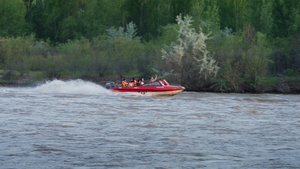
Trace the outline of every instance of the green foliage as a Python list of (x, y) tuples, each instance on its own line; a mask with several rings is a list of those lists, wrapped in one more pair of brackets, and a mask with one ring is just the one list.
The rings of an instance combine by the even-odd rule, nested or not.
[(26, 33), (27, 32), (23, 29), (26, 27), (25, 18), (26, 9), (24, 4), (23, 4), (22, 0), (1, 0), (0, 3), (0, 36), (9, 37), (22, 35)]
[(221, 29), (223, 29), (226, 27), (232, 28), (233, 30), (237, 32), (242, 30), (243, 28), (243, 26), (246, 22), (246, 9), (249, 1), (245, 0), (218, 0), (219, 12)]
[(6, 70), (8, 71), (4, 71), (3, 74), (4, 74), (3, 79), (6, 80), (10, 80), (8, 81), (15, 80), (20, 76), (20, 73), (17, 71), (11, 70)]
[(267, 34), (267, 35), (271, 34), (272, 29), (274, 20), (276, 18), (273, 18), (272, 9), (273, 11), (273, 1), (269, 0), (252, 0), (248, 2), (247, 15), (248, 21), (254, 26), (257, 31)]
[(177, 40), (177, 35), (178, 35), (177, 31), (179, 28), (178, 24), (169, 24), (163, 27), (162, 28), (162, 36), (161, 36), (154, 40), (156, 42), (154, 43), (159, 43), (160, 46), (165, 45), (163, 44), (169, 45), (173, 42)]
[(297, 30), (298, 32), (300, 27), (299, 16), (300, 5), (299, 1), (292, 0), (290, 1), (284, 0), (286, 1), (280, 0), (278, 0), (273, 2), (273, 12), (272, 10), (273, 15), (273, 19), (274, 23), (272, 29), (272, 36), (275, 37), (287, 37), (292, 35), (296, 33)]
[[(124, 0), (100, 0), (102, 1), (96, 0), (85, 0), (81, 2), (83, 3), (79, 17), (80, 19), (80, 29), (79, 33), (87, 38), (92, 39), (97, 36), (101, 35), (106, 34), (108, 28), (113, 27), (125, 26), (126, 22), (125, 18), (127, 12), (122, 9), (123, 4), (125, 3)], [(132, 21), (134, 20), (130, 20), (128, 21)]]
[[(251, 42), (247, 39), (245, 37), (250, 37), (251, 32), (247, 32), (249, 33), (244, 33), (244, 39), (238, 36), (233, 35), (228, 37), (223, 37), (214, 41), (211, 45), (216, 46), (210, 50), (215, 50), (215, 56), (216, 60), (220, 63), (220, 71), (217, 78), (217, 82), (222, 80), (224, 86), (228, 87), (227, 90), (237, 92), (245, 91), (254, 92), (260, 91), (262, 85), (261, 82), (266, 73), (269, 60), (268, 61), (268, 56), (270, 52), (268, 45), (267, 47), (266, 35), (259, 32), (251, 38)], [(249, 31), (247, 28), (245, 31)]]
[(91, 39), (95, 36), (98, 36), (106, 33), (106, 29), (112, 26), (121, 26), (124, 22), (124, 12), (120, 9), (123, 2), (122, 0), (118, 0), (114, 1), (106, 0), (99, 1), (95, 0), (63, 0), (65, 1), (57, 0), (37, 0), (35, 1), (26, 1), (27, 11), (26, 19), (30, 26), (32, 30), (36, 34), (37, 38), (42, 39), (49, 39), (53, 42), (65, 42), (68, 40), (72, 40), (75, 38), (79, 38), (83, 36)]
[(71, 74), (76, 75), (79, 77), (84, 77), (90, 75), (102, 75), (106, 73), (115, 73), (126, 74), (126, 72), (139, 71), (148, 71), (144, 69), (150, 63), (145, 63), (144, 60), (146, 59), (145, 54), (144, 44), (142, 44), (139, 38), (127, 39), (125, 37), (113, 38), (95, 38), (91, 41), (85, 38), (80, 38), (82, 39), (67, 42), (54, 47), (50, 46), (50, 42), (38, 41), (32, 36), (21, 38), (22, 37), (13, 38), (0, 38), (0, 52), (1, 68), (8, 70), (16, 70), (20, 72), (38, 71), (45, 72), (50, 77), (57, 77), (70, 76)]
[(191, 10), (191, 15), (195, 20), (194, 24), (194, 28), (198, 31), (201, 26), (203, 32), (207, 34), (209, 33), (216, 34), (220, 29), (220, 25), (219, 8), (217, 4), (217, 0), (193, 0), (193, 6)]
[(0, 36), (0, 52), (1, 50), (0, 59), (1, 63), (6, 69), (15, 70), (20, 70), (24, 69), (26, 65), (23, 64), (24, 59), (22, 58), (31, 54), (31, 45), (34, 44), (34, 38), (35, 37), (31, 36), (30, 37), (22, 38), (19, 37), (15, 38), (1, 38)]
[(61, 31), (61, 39), (74, 39), (74, 38), (76, 34), (76, 30), (75, 32), (77, 25), (77, 23), (75, 18), (71, 16), (69, 16), (65, 18), (62, 21), (61, 26), (60, 24), (61, 28), (60, 27)]
[(165, 26), (171, 23), (175, 23), (175, 19), (177, 15), (181, 13), (185, 15), (189, 13), (193, 5), (193, 2), (188, 0), (165, 0), (161, 1), (157, 0), (125, 0), (122, 9), (124, 9), (127, 13), (126, 19), (129, 21), (132, 21), (137, 24), (138, 31), (138, 35), (142, 38), (147, 41), (151, 40), (153, 38), (157, 38), (161, 33), (161, 26)]

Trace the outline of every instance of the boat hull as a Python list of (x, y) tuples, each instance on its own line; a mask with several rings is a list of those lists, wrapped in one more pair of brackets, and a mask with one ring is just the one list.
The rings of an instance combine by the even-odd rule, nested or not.
[(149, 96), (170, 96), (175, 95), (183, 91), (184, 89), (183, 87), (177, 86), (159, 87), (146, 87), (140, 86), (142, 87), (115, 87), (109, 88), (113, 91), (116, 92), (127, 92), (138, 93), (143, 94)]
[(181, 86), (177, 86), (171, 85), (164, 79), (160, 80), (159, 80), (140, 86), (124, 86), (120, 87), (116, 86), (114, 82), (107, 82), (106, 84), (106, 88), (116, 92), (125, 92), (138, 93), (150, 96), (171, 96), (179, 93), (183, 91), (185, 88)]

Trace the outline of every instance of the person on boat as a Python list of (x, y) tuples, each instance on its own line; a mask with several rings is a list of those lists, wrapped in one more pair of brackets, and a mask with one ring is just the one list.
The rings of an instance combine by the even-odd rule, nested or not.
[(141, 78), (140, 81), (140, 85), (144, 85), (145, 84), (144, 79), (145, 78)]
[(128, 85), (128, 86), (132, 87), (136, 86), (137, 82), (136, 82), (135, 78), (132, 78)]
[(122, 84), (123, 87), (127, 86), (128, 84), (126, 81), (126, 79), (123, 79)]
[(156, 74), (155, 78), (151, 77), (149, 79), (149, 83), (151, 83), (157, 80), (157, 76)]
[(136, 85), (139, 86), (141, 86), (141, 79), (139, 79)]

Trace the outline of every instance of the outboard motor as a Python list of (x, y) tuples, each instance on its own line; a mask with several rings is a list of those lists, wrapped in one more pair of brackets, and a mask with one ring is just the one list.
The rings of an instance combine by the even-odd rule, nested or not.
[(109, 81), (110, 82), (106, 82), (106, 89), (110, 89), (111, 87), (115, 87), (116, 86), (115, 82)]

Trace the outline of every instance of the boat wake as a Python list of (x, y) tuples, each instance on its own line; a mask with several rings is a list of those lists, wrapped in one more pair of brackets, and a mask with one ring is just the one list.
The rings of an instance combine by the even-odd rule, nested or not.
[(44, 93), (55, 93), (74, 94), (102, 94), (109, 93), (109, 91), (103, 87), (97, 84), (79, 79), (78, 80), (74, 80), (66, 81), (59, 80), (47, 81), (46, 83), (36, 87), (35, 89), (34, 87), (34, 91)]

